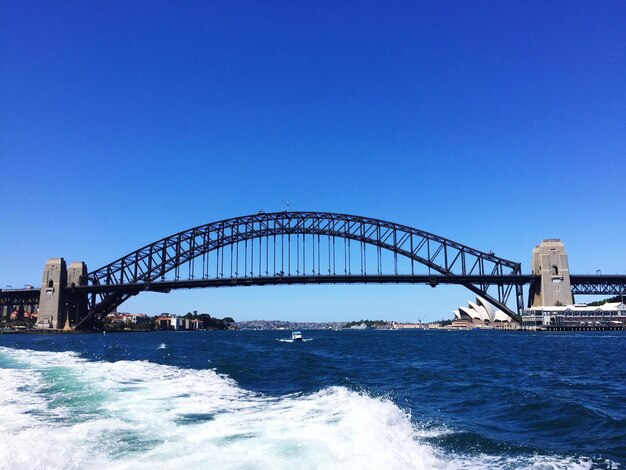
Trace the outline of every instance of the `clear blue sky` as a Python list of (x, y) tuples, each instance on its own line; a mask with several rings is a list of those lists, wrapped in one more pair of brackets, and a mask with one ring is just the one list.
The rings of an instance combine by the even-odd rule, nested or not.
[[(564, 239), (573, 272), (626, 272), (626, 184), (626, 2), (618, 1), (293, 2), (25, 1), (4, 0), (0, 12), (0, 285), (38, 284), (47, 257), (85, 260), (92, 270), (161, 237), (203, 223), (258, 211), (280, 210), (283, 199), (294, 209), (356, 213), (411, 225), (523, 263), (527, 272), (533, 245), (548, 237)], [(367, 317), (409, 320), (446, 318), (472, 295), (457, 287), (387, 286), (306, 286), (183, 291), (168, 295), (139, 295), (121, 308), (144, 313), (201, 311), (243, 319), (260, 318), (339, 320)]]

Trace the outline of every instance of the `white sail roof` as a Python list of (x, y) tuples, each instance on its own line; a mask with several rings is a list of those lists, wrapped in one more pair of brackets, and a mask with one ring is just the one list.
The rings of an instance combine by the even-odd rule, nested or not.
[(474, 310), (479, 313), (480, 316), (483, 321), (493, 321), (493, 319), (490, 313), (485, 307), (474, 302), (468, 301), (469, 306)]
[(485, 322), (511, 322), (512, 318), (506, 313), (500, 309), (499, 309), (481, 297), (476, 297), (476, 302), (468, 301), (468, 307), (460, 307), (453, 312), (456, 318), (460, 319), (464, 317)]
[(464, 314), (469, 317), (473, 319), (479, 320), (483, 320), (483, 319), (480, 313), (475, 311), (470, 307), (459, 307), (459, 311), (462, 315)]

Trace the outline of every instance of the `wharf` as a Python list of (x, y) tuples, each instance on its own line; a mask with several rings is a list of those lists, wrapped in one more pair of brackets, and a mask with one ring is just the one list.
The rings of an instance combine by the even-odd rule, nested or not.
[(626, 331), (626, 325), (620, 325), (618, 326), (555, 326), (533, 327), (526, 327), (522, 329), (525, 331), (590, 331)]

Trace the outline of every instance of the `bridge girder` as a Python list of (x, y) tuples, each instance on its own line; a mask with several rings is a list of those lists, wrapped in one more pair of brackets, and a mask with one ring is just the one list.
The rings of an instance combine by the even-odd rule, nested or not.
[(573, 295), (626, 295), (626, 275), (607, 275), (597, 274), (595, 275), (571, 275), (572, 291)]

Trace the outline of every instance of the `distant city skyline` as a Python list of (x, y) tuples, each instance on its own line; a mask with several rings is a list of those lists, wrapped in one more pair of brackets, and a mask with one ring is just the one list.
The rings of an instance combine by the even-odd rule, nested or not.
[[(85, 261), (91, 271), (153, 241), (191, 227), (229, 217), (284, 209), (338, 212), (373, 217), (412, 226), (515, 261), (529, 273), (532, 248), (546, 238), (562, 238), (574, 273), (626, 273), (624, 204), (626, 188), (622, 182), (626, 160), (626, 3), (620, 1), (505, 4), (496, 1), (416, 3), (280, 3), (131, 2), (49, 4), (25, 1), (0, 4), (0, 157), (4, 186), (0, 207), (0, 286), (40, 285), (44, 262), (51, 257)], [(201, 311), (238, 320), (347, 321), (365, 318), (418, 322), (453, 317), (451, 312), (475, 296), (463, 287), (350, 285), (228, 288), (141, 294), (122, 304), (121, 310), (148, 313)]]

